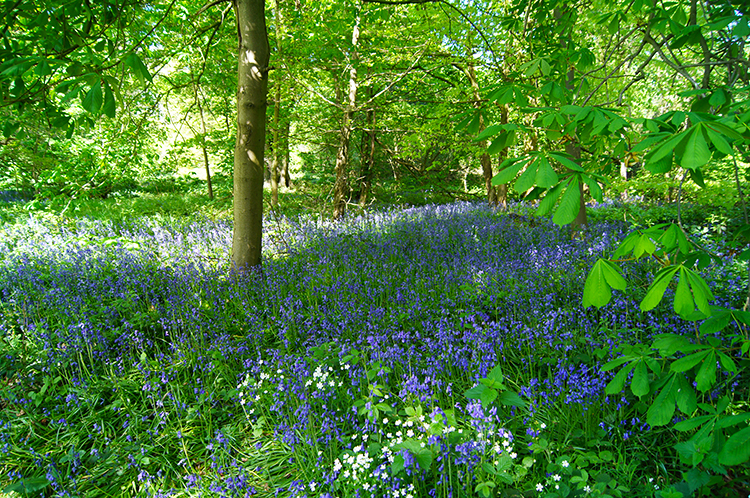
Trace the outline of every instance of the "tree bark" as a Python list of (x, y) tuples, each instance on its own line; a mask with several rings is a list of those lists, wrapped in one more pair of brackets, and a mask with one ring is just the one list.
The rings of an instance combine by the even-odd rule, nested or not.
[(274, 105), (273, 124), (273, 147), (272, 151), (273, 155), (271, 163), (270, 179), (271, 191), (271, 205), (274, 210), (278, 207), (278, 195), (280, 176), (280, 165), (282, 153), (280, 139), (280, 118), (281, 96), (281, 81), (277, 79)]
[(358, 199), (360, 207), (366, 207), (371, 186), (372, 170), (374, 165), (374, 161), (376, 146), (376, 133), (375, 128), (376, 124), (375, 109), (370, 109), (367, 114), (368, 116), (368, 130), (363, 132), (362, 143), (362, 149), (361, 154), (362, 160), (360, 176), (360, 187)]
[(202, 106), (200, 102), (200, 98), (198, 90), (198, 84), (196, 83), (194, 87), (195, 101), (198, 108), (201, 121), (202, 131), (201, 141), (201, 146), (203, 154), (207, 183), (207, 193), (210, 200), (214, 199), (209, 161), (206, 145), (206, 136), (207, 130)]
[(232, 250), (232, 261), (237, 271), (244, 271), (261, 265), (263, 199), (263, 177), (267, 98), (268, 70), (270, 51), (265, 20), (265, 0), (234, 0), (233, 4), (237, 21), (238, 41), (237, 129), (234, 156), (234, 220)]
[(283, 129), (283, 135), (282, 139), (284, 152), (282, 158), (283, 162), (282, 167), (282, 171), (284, 179), (284, 183), (286, 188), (290, 188), (291, 184), (290, 169), (289, 171), (290, 161), (290, 147), (289, 143), (290, 127), (290, 122), (288, 118), (284, 120)]
[[(584, 196), (583, 181), (578, 181), (579, 191), (579, 210), (575, 218), (571, 224), (571, 229), (573, 236), (577, 233), (582, 225), (587, 225), (587, 216)], [(573, 157), (575, 163), (580, 163), (581, 155), (581, 149), (576, 136), (574, 135), (571, 142), (567, 142), (565, 147), (566, 153)], [(575, 68), (571, 65), (569, 67), (566, 79), (566, 88), (571, 92), (574, 90)], [(554, 11), (554, 17), (558, 22), (562, 19), (563, 15), (562, 11), (558, 7)], [(568, 44), (566, 39), (562, 37), (561, 42), (562, 47), (566, 48)], [(572, 170), (566, 168), (572, 174)], [(567, 4), (563, 6), (567, 9)]]
[[(495, 188), (492, 184), (493, 171), (492, 166), (492, 160), (490, 156), (487, 152), (483, 152), (480, 158), (480, 162), (485, 183), (487, 199), (490, 205), (496, 205), (498, 196)], [(465, 72), (471, 84), (473, 98), (475, 102), (475, 107), (479, 108), (481, 97), (479, 91), (479, 86), (473, 62), (469, 62)], [(483, 118), (480, 114), (479, 123), (479, 132), (483, 131), (485, 127)], [(478, 144), (481, 149), (486, 151), (488, 145), (485, 139)], [(505, 119), (505, 123), (507, 123), (507, 111), (504, 115)]]
[(357, 70), (354, 64), (357, 58), (357, 50), (360, 32), (360, 17), (358, 13), (352, 33), (352, 49), (349, 66), (349, 82), (347, 100), (343, 114), (340, 132), (340, 140), (336, 159), (333, 210), (333, 219), (339, 219), (344, 216), (346, 209), (349, 185), (348, 178), (351, 133), (354, 114), (356, 109), (356, 98), (358, 86)]

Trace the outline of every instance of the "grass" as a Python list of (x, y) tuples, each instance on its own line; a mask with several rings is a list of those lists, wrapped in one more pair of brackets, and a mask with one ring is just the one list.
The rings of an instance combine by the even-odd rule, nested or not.
[[(678, 496), (665, 491), (684, 489), (691, 466), (682, 462), (672, 445), (687, 438), (671, 425), (652, 427), (645, 423), (647, 407), (628, 391), (609, 396), (605, 391), (614, 374), (601, 368), (625, 342), (647, 343), (660, 331), (694, 335), (696, 328), (663, 305), (649, 315), (638, 312), (639, 289), (617, 294), (610, 304), (597, 311), (580, 307), (586, 271), (623, 236), (624, 223), (601, 221), (576, 240), (549, 222), (531, 223), (521, 210), (511, 217), (471, 203), (371, 211), (335, 224), (311, 215), (271, 218), (266, 223), (264, 274), (239, 277), (228, 272), (231, 228), (219, 201), (205, 204), (209, 213), (195, 214), (191, 199), (142, 197), (98, 205), (81, 203), (61, 217), (52, 208), (41, 214), (7, 210), (0, 232), (0, 334), (4, 351), (0, 364), (0, 489), (17, 494), (52, 496), (413, 496)], [(722, 291), (717, 303), (741, 302), (745, 285), (732, 266), (713, 266), (711, 286)], [(737, 408), (748, 398), (745, 385), (737, 382), (698, 396), (706, 403), (725, 393)], [(739, 493), (748, 486), (742, 465), (724, 479), (722, 489)], [(652, 268), (642, 262), (625, 268), (631, 281), (647, 281)]]

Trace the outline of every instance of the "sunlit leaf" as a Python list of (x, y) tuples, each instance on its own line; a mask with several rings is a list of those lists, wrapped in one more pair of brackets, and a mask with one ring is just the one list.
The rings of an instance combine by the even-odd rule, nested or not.
[(565, 192), (562, 196), (559, 206), (553, 217), (553, 222), (558, 225), (566, 225), (574, 221), (580, 209), (580, 198), (579, 181), (577, 176), (571, 177), (571, 179)]
[(676, 266), (669, 266), (659, 272), (653, 282), (652, 282), (646, 295), (640, 304), (640, 309), (645, 312), (654, 308), (660, 302), (667, 287), (673, 277), (680, 268)]

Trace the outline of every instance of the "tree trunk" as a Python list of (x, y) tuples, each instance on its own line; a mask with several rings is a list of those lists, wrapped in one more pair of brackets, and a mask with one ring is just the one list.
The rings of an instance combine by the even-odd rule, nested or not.
[(290, 123), (289, 119), (285, 119), (283, 126), (283, 136), (282, 140), (283, 144), (283, 150), (284, 152), (282, 158), (283, 161), (282, 166), (282, 170), (284, 179), (284, 183), (286, 188), (290, 188), (291, 184), (290, 171), (289, 172), (290, 160), (290, 148), (289, 143), (290, 127)]
[[(581, 226), (588, 224), (587, 219), (586, 205), (585, 205), (583, 181), (578, 181), (579, 193), (579, 210), (574, 220), (571, 224), (572, 234), (577, 233)], [(566, 153), (572, 156), (577, 164), (580, 162), (581, 154), (581, 150), (579, 145), (572, 143), (567, 145), (566, 146)]]
[(278, 193), (280, 177), (280, 164), (282, 151), (280, 141), (280, 118), (281, 96), (281, 81), (277, 79), (274, 105), (273, 124), (273, 146), (270, 176), (271, 194), (271, 205), (274, 210), (278, 207)]
[(234, 0), (234, 8), (236, 16), (238, 33), (238, 63), (237, 126), (233, 176), (234, 190), (234, 220), (232, 250), (232, 261), (236, 269), (242, 271), (261, 265), (263, 200), (263, 179), (268, 73), (270, 52), (265, 21), (265, 0)]
[[(482, 172), (485, 183), (487, 199), (490, 205), (496, 205), (498, 196), (495, 188), (492, 184), (492, 180), (493, 174), (491, 157), (487, 152), (483, 152), (480, 158), (480, 163), (482, 168)], [(470, 81), (473, 98), (475, 102), (475, 107), (479, 108), (481, 97), (479, 91), (479, 86), (473, 62), (469, 62), (467, 69), (465, 72)], [(483, 118), (480, 114), (479, 125), (479, 132), (483, 131), (485, 127)], [(486, 151), (488, 145), (486, 140), (478, 142), (479, 147)], [(504, 123), (507, 123), (507, 112), (503, 115), (505, 120)]]
[(336, 159), (333, 210), (333, 219), (340, 219), (345, 215), (348, 193), (348, 175), (350, 150), (350, 142), (353, 119), (356, 108), (356, 96), (358, 87), (357, 70), (354, 64), (357, 58), (357, 49), (360, 32), (360, 19), (359, 14), (356, 19), (352, 34), (352, 52), (350, 56), (348, 97), (342, 118), (339, 146)]
[[(587, 218), (586, 207), (584, 197), (583, 182), (579, 180), (579, 210), (574, 220), (571, 224), (572, 235), (576, 234), (582, 225), (587, 225)], [(576, 163), (580, 163), (581, 153), (581, 148), (577, 141), (577, 137), (574, 134), (572, 142), (567, 142), (565, 147), (566, 153), (573, 157)], [(575, 68), (571, 65), (568, 70), (566, 81), (566, 88), (571, 92), (574, 90)], [(563, 15), (562, 11), (558, 7), (554, 11), (555, 18), (559, 21)], [(562, 37), (561, 42), (562, 48), (567, 48), (567, 40)], [(574, 173), (569, 168), (567, 172)], [(563, 6), (567, 9), (567, 4)]]
[(376, 145), (376, 133), (375, 128), (376, 122), (374, 109), (368, 110), (368, 125), (369, 129), (365, 132), (363, 132), (362, 149), (361, 155), (362, 159), (360, 181), (359, 204), (362, 208), (366, 207), (371, 186), (372, 168), (373, 170)]
[(197, 82), (194, 88), (195, 92), (195, 100), (198, 108), (201, 121), (202, 131), (201, 141), (201, 146), (203, 154), (205, 170), (206, 171), (207, 187), (208, 199), (213, 200), (214, 198), (209, 161), (206, 145), (206, 134), (207, 132), (204, 115), (198, 90)]

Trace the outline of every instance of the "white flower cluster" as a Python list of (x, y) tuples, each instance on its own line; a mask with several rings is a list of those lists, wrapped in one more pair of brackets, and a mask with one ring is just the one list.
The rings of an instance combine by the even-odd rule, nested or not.
[[(510, 433), (501, 428), (498, 432), (498, 436), (501, 438), (499, 442), (495, 442), (493, 446), (493, 451), (498, 455), (505, 453), (509, 455), (511, 459), (515, 459), (517, 457), (517, 453), (513, 449), (513, 444)], [(494, 463), (497, 464), (497, 461)]]
[(337, 472), (341, 471), (340, 478), (356, 482), (360, 482), (364, 481), (369, 473), (373, 458), (370, 457), (364, 444), (353, 448), (352, 452), (343, 456), (341, 460), (337, 458), (334, 462), (332, 471)]
[[(305, 383), (305, 387), (310, 387), (314, 385), (317, 390), (322, 390), (326, 387), (334, 388), (343, 386), (343, 381), (336, 382), (333, 367), (329, 366), (326, 369), (320, 365), (315, 368), (312, 375), (312, 379), (308, 379)], [(347, 363), (343, 368), (347, 370), (350, 366)]]
[[(254, 408), (246, 409), (245, 406), (249, 403), (260, 401), (260, 393), (264, 383), (270, 379), (270, 375), (262, 371), (257, 382), (249, 373), (245, 375), (243, 381), (239, 383), (237, 387), (240, 403), (248, 416), (254, 413)], [(268, 394), (268, 389), (263, 389), (261, 393)], [(260, 364), (264, 363), (261, 359)]]

